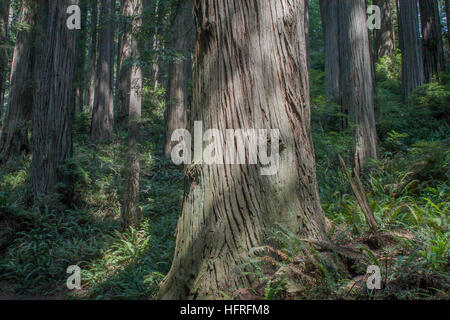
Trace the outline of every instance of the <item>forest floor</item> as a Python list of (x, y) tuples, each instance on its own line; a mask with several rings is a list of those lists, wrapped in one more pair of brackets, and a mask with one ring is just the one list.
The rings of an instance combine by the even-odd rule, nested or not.
[(67, 298), (67, 295), (63, 293), (56, 296), (35, 295), (27, 294), (18, 294), (18, 291), (15, 285), (5, 281), (0, 281), (0, 300), (63, 300)]

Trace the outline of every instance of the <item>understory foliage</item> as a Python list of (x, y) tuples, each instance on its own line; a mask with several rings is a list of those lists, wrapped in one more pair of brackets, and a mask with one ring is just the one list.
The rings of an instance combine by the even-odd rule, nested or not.
[[(146, 221), (137, 230), (132, 228), (123, 230), (120, 218), (120, 212), (123, 187), (124, 154), (126, 133), (118, 130), (114, 143), (96, 146), (91, 144), (88, 136), (89, 120), (85, 113), (78, 114), (74, 125), (75, 149), (74, 155), (63, 168), (66, 175), (70, 176), (74, 182), (74, 208), (65, 208), (58, 194), (54, 194), (41, 201), (42, 207), (29, 209), (28, 173), (29, 159), (18, 159), (1, 172), (0, 190), (0, 251), (0, 285), (4, 280), (16, 285), (11, 290), (17, 294), (48, 296), (52, 297), (67, 293), (73, 298), (118, 299), (142, 299), (155, 297), (164, 273), (169, 271), (174, 247), (174, 232), (182, 198), (182, 171), (160, 155), (162, 147), (159, 142), (163, 133), (163, 94), (160, 88), (153, 90), (146, 88), (141, 137), (142, 167), (140, 197), (141, 209)], [(78, 265), (82, 270), (82, 289), (73, 293), (68, 293), (65, 285), (66, 269), (69, 265)]]
[[(327, 102), (323, 95), (323, 54), (313, 54), (311, 64), (313, 131), (317, 160), (317, 172), (323, 208), (329, 220), (328, 243), (315, 243), (307, 239), (302, 239), (282, 229), (272, 230), (273, 247), (255, 248), (250, 255), (246, 273), (257, 280), (254, 288), (243, 288), (237, 292), (223, 292), (224, 298), (294, 299), (330, 298), (353, 299), (407, 299), (428, 298), (449, 299), (449, 181), (449, 137), (450, 74), (443, 74), (440, 80), (421, 87), (404, 105), (401, 98), (399, 56), (389, 60), (382, 58), (377, 67), (377, 99), (380, 112), (378, 127), (380, 159), (369, 164), (361, 174), (370, 205), (380, 226), (380, 242), (371, 235), (363, 214), (338, 161), (339, 154), (350, 164), (353, 140), (347, 132), (340, 132), (338, 124), (339, 108)], [(141, 131), (142, 167), (140, 189), (140, 203), (145, 222), (137, 229), (122, 230), (120, 219), (126, 132), (118, 130), (111, 144), (94, 145), (89, 142), (89, 116), (84, 112), (77, 114), (74, 129), (74, 155), (63, 168), (65, 173), (74, 183), (73, 207), (69, 208), (62, 204), (61, 195), (53, 194), (41, 200), (41, 205), (31, 208), (29, 177), (30, 158), (16, 158), (0, 171), (0, 289), (11, 294), (94, 299), (151, 299), (156, 297), (160, 282), (170, 268), (174, 247), (174, 235), (183, 193), (183, 171), (162, 157), (163, 116), (165, 105), (163, 89), (146, 86), (144, 92), (143, 117)], [(65, 286), (68, 265), (79, 265), (82, 270), (82, 289), (69, 293)], [(379, 265), (383, 278), (383, 290), (368, 290), (366, 286), (367, 265)]]

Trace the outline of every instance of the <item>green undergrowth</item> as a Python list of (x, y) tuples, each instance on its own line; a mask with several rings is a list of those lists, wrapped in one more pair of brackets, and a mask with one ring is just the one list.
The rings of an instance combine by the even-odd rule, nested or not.
[[(0, 174), (0, 246), (0, 280), (13, 284), (16, 295), (30, 295), (56, 297), (102, 299), (146, 299), (155, 297), (159, 283), (170, 268), (174, 246), (174, 232), (180, 209), (183, 183), (182, 170), (161, 156), (162, 147), (160, 143), (163, 132), (163, 91), (159, 89), (146, 93), (141, 133), (141, 155), (140, 203), (145, 222), (137, 229), (121, 230), (120, 212), (124, 181), (122, 175), (125, 165), (124, 146), (125, 132), (118, 130), (114, 141), (93, 146), (88, 137), (89, 117), (83, 113), (75, 116), (74, 155), (61, 169), (74, 183), (73, 208), (67, 208), (61, 202), (61, 196), (55, 193), (41, 200), (41, 208), (30, 208), (29, 188), (28, 184), (29, 158), (19, 159), (10, 163)], [(66, 289), (67, 269), (71, 264), (81, 267), (82, 289), (70, 292)]]

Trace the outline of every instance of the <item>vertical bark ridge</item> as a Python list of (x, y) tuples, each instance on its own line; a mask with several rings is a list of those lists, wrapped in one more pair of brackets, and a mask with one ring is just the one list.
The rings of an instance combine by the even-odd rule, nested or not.
[(444, 69), (444, 60), (443, 43), (440, 19), (439, 6), (438, 0), (420, 0), (419, 2), (422, 34), (422, 50), (423, 56), (424, 74), (426, 82), (430, 82), (434, 76)]
[(39, 65), (36, 72), (37, 86), (35, 96), (33, 112), (33, 134), (32, 147), (33, 157), (31, 167), (31, 182), (33, 194), (36, 198), (55, 189), (57, 182), (61, 182), (63, 178), (59, 168), (71, 154), (72, 148), (71, 128), (73, 112), (73, 85), (76, 31), (70, 30), (66, 27), (67, 14), (66, 10), (68, 6), (78, 4), (78, 0), (63, 0), (59, 1), (44, 1), (39, 4), (39, 13), (38, 18), (42, 23), (44, 33), (43, 37), (38, 39), (37, 58)]
[(190, 179), (184, 201), (183, 210), (177, 229), (177, 243), (172, 267), (161, 287), (160, 295), (161, 299), (194, 298), (222, 298), (222, 292), (229, 294), (240, 287), (251, 286), (253, 278), (242, 273), (248, 260), (249, 249), (269, 243), (267, 237), (271, 230), (281, 226), (297, 234), (319, 238), (324, 237), (323, 229), (324, 219), (320, 204), (316, 179), (314, 154), (310, 132), (309, 90), (304, 15), (305, 4), (303, 0), (259, 1), (242, 0), (238, 5), (233, 1), (212, 1), (198, 0), (194, 2), (197, 28), (196, 58), (194, 72), (194, 98), (191, 120), (203, 121), (205, 129), (217, 128), (225, 137), (225, 129), (280, 129), (280, 165), (278, 173), (272, 176), (261, 176), (257, 165), (219, 165), (189, 166)]
[(399, 20), (400, 46), (402, 53), (402, 76), (403, 96), (405, 100), (416, 88), (424, 84), (425, 81), (421, 48), (419, 36), (418, 10), (416, 1), (404, 0), (399, 0)]

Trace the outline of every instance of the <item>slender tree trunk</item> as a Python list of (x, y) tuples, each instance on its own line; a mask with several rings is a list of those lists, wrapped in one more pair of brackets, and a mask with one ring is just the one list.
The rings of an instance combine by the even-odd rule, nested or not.
[(119, 1), (118, 16), (117, 36), (116, 59), (116, 66), (114, 83), (115, 89), (114, 104), (116, 109), (114, 111), (116, 123), (120, 126), (122, 125), (122, 121), (121, 116), (119, 112), (121, 107), (119, 104), (120, 92), (120, 73), (122, 66), (122, 62), (121, 51), (123, 46), (122, 41), (126, 21), (126, 18), (122, 15), (123, 1)]
[(128, 38), (132, 37), (133, 27), (133, 13), (134, 5), (128, 0), (121, 1), (121, 19), (118, 58), (117, 60), (118, 64), (118, 71), (117, 87), (118, 91), (117, 108), (117, 120), (119, 127), (127, 120), (129, 108), (130, 88), (130, 83), (131, 79), (130, 74), (132, 66), (131, 55), (131, 49), (132, 41)]
[(6, 47), (7, 43), (8, 25), (9, 1), (3, 0), (0, 4), (0, 122), (1, 124), (1, 119), (4, 101), (3, 97), (4, 95), (4, 87), (6, 79), (6, 76), (8, 72), (8, 56)]
[(142, 0), (123, 0), (123, 11), (126, 17), (133, 19), (132, 29), (128, 28), (126, 30), (127, 36), (121, 39), (125, 41), (124, 46), (129, 48), (129, 55), (128, 59), (132, 59), (132, 65), (128, 68), (126, 73), (129, 78), (129, 90), (127, 102), (128, 104), (128, 143), (127, 168), (124, 203), (123, 210), (123, 219), (126, 226), (136, 226), (140, 223), (141, 215), (139, 205), (139, 183), (140, 167), (139, 134), (141, 113), (142, 97), (142, 71), (138, 62), (140, 58), (140, 49), (141, 47), (136, 38), (136, 34), (140, 30), (133, 30), (142, 26), (141, 14), (142, 16)]
[[(145, 60), (148, 62), (143, 69), (143, 78), (146, 79), (151, 79), (151, 71), (152, 63), (151, 65), (150, 61), (152, 58), (152, 40), (150, 40), (151, 36), (150, 38), (151, 31), (150, 27), (147, 27), (147, 36), (145, 40), (143, 45), (144, 45), (142, 54), (145, 56)], [(154, 4), (153, 0), (143, 0), (144, 16), (145, 21), (149, 20), (154, 21), (154, 12), (153, 8)]]
[(33, 79), (34, 74), (35, 54), (34, 40), (35, 36), (35, 9), (29, 3), (24, 1), (21, 8), (19, 20), (20, 24), (26, 24), (30, 27), (22, 29), (18, 32), (12, 60), (10, 84), (10, 91), (8, 105), (6, 110), (4, 127), (0, 139), (0, 153), (2, 157), (2, 162), (6, 163), (11, 157), (16, 156), (29, 151), (28, 133), (31, 125), (30, 123), (34, 100), (34, 93), (35, 85)]
[(169, 69), (169, 80), (167, 100), (167, 106), (165, 116), (165, 140), (164, 153), (166, 157), (170, 157), (172, 148), (171, 137), (174, 130), (181, 129), (185, 129), (187, 125), (186, 118), (187, 114), (188, 96), (188, 81), (191, 76), (192, 70), (192, 61), (191, 57), (195, 35), (194, 21), (192, 11), (192, 1), (186, 0), (179, 3), (172, 28), (172, 49), (181, 56), (171, 63)]
[(115, 0), (102, 0), (101, 20), (102, 19), (99, 41), (99, 54), (97, 68), (96, 90), (95, 94), (91, 127), (91, 139), (94, 141), (102, 141), (111, 139), (113, 135), (114, 109), (113, 83), (114, 65), (114, 28)]
[(328, 99), (334, 102), (338, 102), (340, 86), (340, 70), (339, 47), (339, 26), (338, 15), (339, 1), (320, 0), (320, 6), (322, 21), (322, 25), (324, 37), (325, 51), (325, 93)]
[(367, 158), (377, 159), (377, 138), (375, 121), (374, 102), (374, 82), (368, 28), (367, 22), (365, 0), (339, 0), (339, 10), (340, 60), (340, 101), (343, 108), (348, 112), (351, 123), (356, 125), (355, 134), (356, 144), (355, 159), (361, 166)]
[[(296, 234), (307, 237), (323, 238), (324, 217), (321, 209), (315, 171), (315, 161), (310, 129), (310, 104), (304, 16), (304, 0), (253, 1), (241, 0), (237, 7), (234, 0), (195, 0), (194, 4), (197, 27), (197, 39), (195, 53), (194, 88), (191, 120), (201, 120), (205, 129), (215, 128), (224, 136), (227, 129), (279, 129), (280, 137), (272, 136), (270, 145), (276, 149), (276, 140), (280, 141), (279, 167), (275, 175), (261, 176), (260, 165), (193, 165), (186, 169), (192, 179), (184, 199), (182, 215), (178, 223), (175, 254), (172, 266), (160, 289), (160, 299), (186, 299), (223, 298), (221, 292), (232, 295), (239, 287), (249, 287), (253, 281), (252, 277), (242, 272), (242, 267), (248, 260), (250, 249), (268, 244), (266, 237), (271, 230), (280, 226)], [(234, 149), (236, 141), (232, 141), (221, 149), (226, 150)], [(225, 161), (227, 157), (222, 155), (219, 159)]]
[(97, 42), (98, 34), (98, 5), (97, 1), (91, 1), (91, 20), (90, 41), (88, 62), (89, 66), (88, 74), (89, 82), (89, 87), (86, 93), (86, 97), (85, 104), (89, 106), (89, 111), (92, 115), (95, 94), (97, 57), (98, 40)]
[[(77, 39), (76, 60), (76, 66), (74, 82), (75, 90), (75, 108), (77, 112), (81, 112), (83, 108), (83, 103), (85, 83), (85, 79), (86, 69), (85, 65), (86, 59), (86, 53), (87, 33), (82, 29), (78, 31)], [(87, 7), (88, 0), (80, 0), (81, 20), (81, 25), (83, 29), (86, 25), (88, 12)]]
[(399, 0), (399, 18), (400, 48), (402, 52), (402, 83), (404, 100), (418, 87), (422, 85), (425, 81), (421, 48), (419, 35), (418, 14), (417, 4), (416, 1), (406, 0)]
[(73, 111), (73, 83), (75, 59), (76, 31), (66, 28), (67, 14), (67, 7), (71, 5), (78, 5), (78, 0), (61, 0), (57, 1), (49, 0), (39, 2), (39, 13), (37, 18), (42, 29), (42, 33), (37, 40), (37, 70), (36, 74), (37, 86), (34, 103), (33, 114), (33, 132), (32, 147), (33, 157), (31, 167), (31, 184), (33, 193), (36, 198), (48, 192), (53, 191), (57, 182), (63, 181), (63, 176), (59, 168), (72, 154), (72, 143), (71, 130)]
[(422, 34), (422, 48), (424, 69), (425, 81), (430, 82), (433, 76), (438, 74), (444, 68), (444, 59), (443, 42), (440, 19), (439, 6), (438, 0), (419, 0)]
[[(158, 23), (155, 23), (152, 39), (149, 44), (152, 55), (152, 61), (150, 71), (150, 76), (152, 80), (152, 85), (155, 90), (159, 87), (160, 69), (159, 59), (160, 43), (160, 37), (161, 29), (158, 25)], [(161, 8), (163, 5), (160, 0), (156, 0), (155, 11), (154, 16), (155, 14), (155, 20), (158, 21), (160, 20)]]
[(386, 56), (391, 57), (394, 55), (394, 33), (392, 21), (392, 15), (391, 13), (393, 1), (391, 0), (374, 0), (372, 4), (379, 6), (381, 10), (381, 29), (374, 29), (374, 45), (375, 61), (377, 61), (382, 57)]

